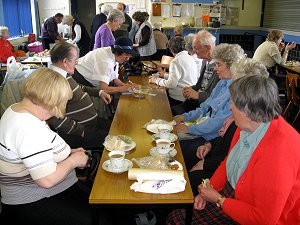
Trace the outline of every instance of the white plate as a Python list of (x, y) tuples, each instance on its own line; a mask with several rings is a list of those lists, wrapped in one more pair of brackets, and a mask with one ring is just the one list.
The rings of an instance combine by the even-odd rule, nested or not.
[(136, 143), (134, 141), (129, 145), (125, 147), (127, 148), (121, 149), (108, 149), (107, 147), (105, 148), (109, 151), (119, 150), (127, 152), (131, 150), (136, 147)]
[(183, 170), (183, 167), (181, 163), (176, 160), (173, 162), (169, 164), (174, 165), (178, 165), (178, 169), (176, 170)]
[[(159, 154), (156, 147), (154, 147), (150, 149), (150, 155), (152, 156), (159, 155), (157, 154), (161, 155), (160, 152)], [(171, 157), (172, 157), (176, 156), (177, 152), (178, 151), (174, 148), (172, 148), (169, 153)]]
[[(159, 133), (158, 128), (158, 126), (163, 125), (165, 124), (149, 124), (146, 128), (147, 130), (151, 132), (157, 134), (155, 133)], [(173, 129), (173, 125), (171, 130), (172, 132)]]
[(132, 169), (133, 164), (130, 160), (126, 159), (125, 158), (124, 164), (122, 169), (118, 170), (113, 170), (110, 166), (110, 160), (105, 161), (102, 165), (102, 167), (105, 171), (113, 173), (122, 173), (128, 171), (131, 167)]
[[(175, 142), (178, 138), (177, 135), (176, 135), (172, 133), (170, 133), (170, 135), (169, 139), (171, 142)], [(159, 134), (154, 134), (153, 133), (152, 138), (154, 141), (158, 139), (160, 139)]]

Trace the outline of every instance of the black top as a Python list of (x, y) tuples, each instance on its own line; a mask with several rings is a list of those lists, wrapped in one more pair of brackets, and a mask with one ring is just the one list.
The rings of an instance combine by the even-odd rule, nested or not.
[(107, 16), (105, 14), (101, 13), (100, 14), (96, 14), (93, 19), (92, 22), (90, 30), (91, 33), (91, 37), (90, 50), (93, 50), (94, 45), (95, 41), (95, 35), (99, 27), (103, 24), (107, 22)]
[[(75, 19), (73, 23), (73, 28), (72, 26), (73, 31), (74, 31), (74, 29), (75, 25), (79, 25), (81, 28), (81, 38), (79, 42), (77, 42), (77, 45), (80, 51), (80, 57), (84, 56), (89, 50), (89, 46), (91, 41), (91, 39), (83, 23), (80, 21), (76, 19)], [(73, 37), (71, 38), (74, 39), (76, 35), (75, 32), (73, 32)]]

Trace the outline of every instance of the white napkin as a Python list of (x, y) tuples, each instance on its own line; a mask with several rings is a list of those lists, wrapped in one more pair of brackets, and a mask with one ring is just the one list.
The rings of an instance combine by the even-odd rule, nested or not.
[(175, 120), (171, 121), (161, 120), (163, 119), (159, 119), (155, 120), (157, 119), (152, 119), (152, 120), (144, 125), (144, 127), (145, 129), (148, 125), (153, 124), (168, 124), (173, 126), (176, 125), (176, 121)]
[(175, 174), (174, 171), (170, 173), (169, 173), (165, 171), (163, 172), (144, 172), (138, 173), (136, 177), (137, 181), (130, 186), (130, 189), (135, 191), (136, 192), (140, 192), (158, 194), (169, 194), (181, 192), (185, 190), (186, 182), (186, 181), (182, 175)]

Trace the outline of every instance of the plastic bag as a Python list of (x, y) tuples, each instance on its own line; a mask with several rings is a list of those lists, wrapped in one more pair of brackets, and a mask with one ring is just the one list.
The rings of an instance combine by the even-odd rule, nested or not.
[(3, 79), (3, 84), (4, 84), (9, 80), (13, 80), (21, 78), (25, 76), (27, 72), (23, 71), (23, 65), (21, 63), (17, 63), (15, 58), (16, 57), (12, 56), (7, 59), (7, 71), (4, 80)]
[(167, 170), (169, 169), (168, 158), (160, 156), (161, 155), (157, 155), (153, 156), (149, 156), (140, 158), (132, 158), (132, 161), (136, 163), (140, 168), (145, 169), (152, 169)]

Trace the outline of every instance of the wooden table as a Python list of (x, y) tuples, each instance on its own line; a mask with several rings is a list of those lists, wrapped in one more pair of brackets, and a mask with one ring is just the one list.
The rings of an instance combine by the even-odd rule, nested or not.
[(300, 75), (300, 66), (291, 66), (281, 65), (279, 66), (287, 70), (292, 73), (295, 73)]
[(153, 63), (156, 64), (157, 67), (161, 67), (163, 69), (169, 69), (169, 64), (164, 64), (160, 62), (162, 61), (158, 61), (157, 60), (153, 61), (143, 61), (143, 62), (146, 66), (153, 67)]
[[(187, 181), (186, 188), (184, 192), (173, 194), (150, 194), (131, 191), (130, 186), (135, 182), (127, 179), (128, 172), (117, 174), (109, 173), (102, 169), (102, 165), (108, 158), (108, 150), (104, 150), (89, 199), (91, 205), (93, 210), (93, 223), (98, 225), (97, 208), (115, 208), (134, 207), (138, 208), (143, 207), (161, 207), (186, 208), (187, 212), (186, 220), (186, 224), (190, 224), (191, 220), (194, 199), (183, 158), (180, 146), (178, 139), (175, 143), (177, 152), (175, 159), (183, 165), (184, 169), (184, 176)], [(109, 133), (111, 135), (125, 134), (133, 138), (136, 143), (136, 147), (131, 153), (126, 155), (127, 159), (149, 156), (149, 151), (154, 145), (151, 136), (152, 134), (142, 127), (152, 119), (163, 119), (169, 121), (173, 119), (170, 107), (168, 101), (165, 89), (152, 85), (151, 93), (158, 94), (155, 96), (148, 96), (144, 99), (138, 99), (131, 95), (121, 95)], [(144, 76), (136, 77), (130, 76), (129, 79), (134, 82), (143, 85), (148, 85), (148, 76)], [(133, 167), (138, 167), (135, 163)]]

